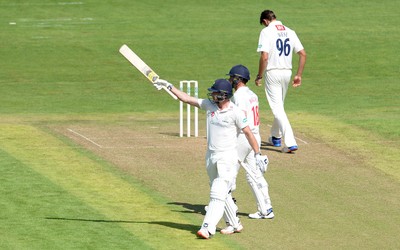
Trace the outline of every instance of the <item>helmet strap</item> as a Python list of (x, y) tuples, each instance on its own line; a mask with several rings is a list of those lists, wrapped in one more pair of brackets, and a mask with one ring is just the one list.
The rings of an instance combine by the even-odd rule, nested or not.
[(241, 82), (243, 82), (243, 78), (238, 76), (233, 76), (232, 85), (232, 87), (236, 89), (237, 85)]

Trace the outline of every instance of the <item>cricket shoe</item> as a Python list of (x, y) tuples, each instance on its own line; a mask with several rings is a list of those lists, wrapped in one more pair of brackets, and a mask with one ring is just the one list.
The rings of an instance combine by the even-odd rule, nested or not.
[(269, 143), (275, 147), (281, 147), (281, 138), (277, 138), (272, 136), (270, 137), (269, 138)]
[(197, 236), (200, 238), (206, 239), (210, 239), (212, 236), (206, 228), (202, 228), (197, 232)]
[(233, 226), (229, 225), (225, 228), (223, 229), (221, 229), (220, 233), (222, 234), (229, 235), (235, 233), (240, 233), (243, 229), (243, 227), (241, 223), (239, 223), (238, 227), (234, 228)]
[(260, 212), (258, 212), (251, 214), (247, 215), (250, 217), (248, 218), (257, 219), (273, 219), (274, 217), (273, 209), (271, 208), (267, 210), (267, 214), (265, 215)]
[(289, 147), (284, 147), (282, 150), (282, 152), (286, 153), (290, 153), (294, 151), (298, 150), (298, 146), (296, 145)]

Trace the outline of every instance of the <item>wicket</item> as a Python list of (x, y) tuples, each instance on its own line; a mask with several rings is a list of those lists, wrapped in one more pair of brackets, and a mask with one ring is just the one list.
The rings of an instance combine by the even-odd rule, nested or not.
[[(191, 85), (193, 82), (194, 88), (194, 97), (198, 98), (198, 81), (192, 80), (184, 80), (180, 81), (180, 90), (184, 92), (184, 86), (186, 83), (186, 93), (191, 96)], [(191, 137), (191, 109), (189, 104), (187, 104), (187, 108), (186, 112), (187, 116), (187, 137)], [(194, 106), (194, 136), (198, 138), (198, 108)], [(183, 126), (184, 120), (183, 103), (184, 102), (180, 101), (180, 137), (183, 137)]]

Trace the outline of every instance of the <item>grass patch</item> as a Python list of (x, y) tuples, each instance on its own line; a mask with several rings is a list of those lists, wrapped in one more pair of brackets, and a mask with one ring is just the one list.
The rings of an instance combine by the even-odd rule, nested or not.
[[(179, 242), (182, 247), (187, 248), (202, 244), (198, 241), (193, 241), (198, 227), (175, 213), (170, 213), (173, 207), (163, 204), (161, 200), (156, 200), (145, 192), (142, 187), (126, 181), (109, 172), (96, 162), (80, 154), (54, 138), (33, 127), (20, 125), (1, 125), (0, 130), (6, 137), (1, 138), (1, 146), (12, 159), (18, 159), (24, 165), (28, 166), (45, 178), (54, 183), (71, 196), (78, 200), (82, 201), (84, 205), (95, 210), (101, 217), (80, 215), (80, 209), (70, 211), (70, 213), (54, 212), (40, 219), (50, 224), (71, 223), (82, 223), (100, 225), (92, 222), (110, 222), (111, 227), (104, 223), (107, 228), (107, 234), (121, 236), (126, 248), (131, 248), (132, 240), (136, 238), (134, 246), (156, 248), (164, 246), (166, 242)], [(208, 245), (224, 249), (224, 243), (217, 240)], [(90, 241), (94, 240), (97, 234), (88, 234)], [(115, 240), (105, 245), (111, 247)], [(34, 235), (30, 235), (33, 239), (40, 240)], [(122, 238), (130, 233), (132, 237)], [(28, 202), (35, 197), (23, 201)], [(145, 226), (147, 232), (142, 232)], [(119, 230), (125, 231), (119, 235)], [(13, 230), (8, 233), (12, 234)]]
[[(0, 179), (2, 183), (0, 193), (2, 197), (0, 201), (3, 208), (0, 213), (1, 223), (0, 227), (1, 235), (0, 246), (4, 249), (60, 249), (62, 244), (62, 249), (93, 248), (102, 248), (106, 246), (118, 248), (128, 248), (132, 246), (143, 248), (147, 245), (121, 226), (124, 222), (109, 219), (105, 216), (86, 204), (80, 199), (50, 180), (4, 151), (0, 151), (0, 156), (2, 160)], [(57, 163), (52, 167), (57, 168)]]

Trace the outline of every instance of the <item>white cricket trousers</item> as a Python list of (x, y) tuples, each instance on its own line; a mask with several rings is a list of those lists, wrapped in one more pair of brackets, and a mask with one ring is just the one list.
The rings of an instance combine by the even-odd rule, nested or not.
[[(228, 204), (227, 203), (228, 194), (237, 175), (236, 163), (238, 162), (237, 149), (236, 148), (225, 152), (213, 152), (207, 151), (206, 158), (206, 167), (210, 182), (210, 200), (207, 211), (202, 224), (202, 228), (206, 228), (211, 234), (215, 234), (217, 225), (223, 216), (225, 208)], [(231, 197), (229, 201), (231, 202)]]
[(289, 121), (284, 108), (284, 102), (287, 92), (289, 84), (291, 79), (292, 71), (290, 70), (270, 70), (265, 72), (265, 90), (267, 99), (272, 112), (274, 117), (274, 119), (271, 130), (271, 136), (278, 138), (283, 138), (283, 143), (288, 147), (292, 146), (297, 145), (293, 132), (292, 128)]
[[(254, 156), (254, 152), (246, 137), (244, 133), (239, 133), (238, 138), (238, 146), (237, 146), (239, 161), (237, 161), (235, 165), (236, 171), (236, 176), (234, 177), (234, 181), (231, 188), (232, 191), (236, 190), (236, 178), (241, 166), (240, 162), (245, 162), (245, 164), (249, 165), (249, 167), (255, 168), (259, 169), (256, 165), (256, 161)], [(261, 145), (261, 138), (259, 133), (254, 134), (260, 148)]]

